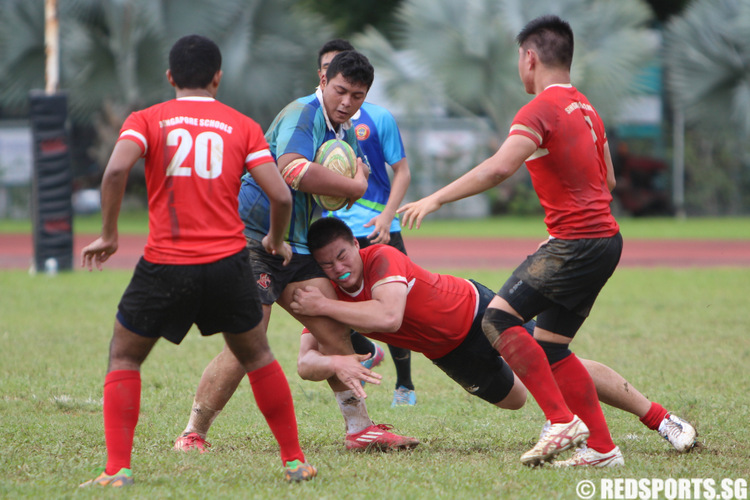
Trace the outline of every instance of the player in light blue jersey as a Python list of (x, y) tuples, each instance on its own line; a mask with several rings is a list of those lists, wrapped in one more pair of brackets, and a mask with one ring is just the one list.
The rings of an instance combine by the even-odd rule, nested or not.
[[(325, 141), (335, 138), (346, 140), (356, 151), (360, 151), (350, 119), (359, 110), (372, 83), (374, 71), (366, 57), (356, 51), (347, 51), (333, 60), (318, 90), (312, 95), (293, 101), (280, 112), (266, 133), (266, 139), (283, 177), (291, 189), (293, 200), (293, 210), (286, 240), (294, 252), (288, 264), (279, 256), (269, 254), (262, 246), (263, 236), (268, 233), (269, 213), (268, 199), (251, 176), (243, 176), (239, 197), (239, 212), (243, 222), (253, 270), (263, 307), (263, 321), (267, 328), (272, 305), (277, 302), (309, 329), (329, 354), (354, 357), (362, 362), (369, 356), (355, 354), (350, 341), (349, 327), (327, 318), (299, 315), (291, 312), (289, 308), (295, 289), (307, 287), (319, 288), (325, 296), (336, 297), (331, 283), (311, 256), (307, 247), (307, 231), (313, 215), (314, 203), (311, 193), (347, 197), (350, 205), (366, 192), (368, 169), (360, 157), (354, 179), (339, 175), (314, 162), (315, 153)], [(206, 435), (213, 421), (231, 397), (243, 376), (235, 356), (226, 348), (205, 369), (197, 390), (187, 427), (175, 443), (175, 449), (183, 451), (194, 449), (203, 451), (207, 448)], [(388, 432), (388, 426), (374, 424), (369, 418), (364, 400), (366, 395), (360, 383), (361, 375), (373, 383), (379, 383), (379, 377), (364, 366), (358, 365), (362, 369), (348, 373), (344, 380), (334, 377), (328, 379), (346, 422), (346, 446), (352, 450), (361, 435), (366, 435), (374, 448), (410, 448), (418, 444), (418, 440)]]
[[(367, 192), (350, 207), (333, 212), (324, 211), (323, 216), (332, 216), (340, 219), (348, 225), (362, 248), (375, 244), (388, 244), (406, 254), (399, 220), (395, 212), (403, 200), (410, 183), (410, 171), (398, 126), (392, 114), (383, 107), (365, 102), (352, 118), (355, 135), (371, 169)], [(388, 345), (397, 375), (392, 406), (410, 406), (416, 404), (416, 393), (411, 377), (411, 353), (408, 349)], [(334, 39), (323, 45), (318, 54), (318, 74), (321, 79), (334, 56), (340, 52), (354, 49), (348, 41), (341, 39)], [(351, 336), (355, 351), (361, 354), (371, 352), (373, 356), (367, 363), (373, 363), (382, 358), (382, 351), (378, 352), (379, 347), (364, 336), (356, 333)], [(389, 176), (387, 165), (393, 170), (392, 181)]]

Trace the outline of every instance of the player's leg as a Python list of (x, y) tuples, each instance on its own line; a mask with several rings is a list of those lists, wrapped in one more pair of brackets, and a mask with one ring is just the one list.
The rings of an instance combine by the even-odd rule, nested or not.
[[(246, 372), (226, 344), (223, 349), (209, 364), (204, 370), (197, 389), (188, 422), (184, 431), (175, 441), (174, 449), (180, 451), (196, 450), (203, 452), (211, 445), (205, 440), (209, 429), (235, 391)], [(253, 272), (247, 282), (254, 284), (259, 295), (263, 313), (262, 326), (266, 332), (269, 323), (272, 306), (290, 278), (299, 266), (299, 257), (295, 254), (288, 266), (283, 266), (283, 258), (267, 254), (260, 241), (248, 240), (247, 254)], [(218, 295), (226, 292), (223, 290), (217, 290)]]
[[(521, 460), (525, 465), (534, 466), (552, 459), (558, 454), (584, 441), (590, 433), (583, 421), (570, 410), (557, 384), (545, 352), (522, 325), (540, 312), (551, 306), (552, 302), (529, 285), (528, 269), (538, 270), (544, 277), (548, 260), (540, 249), (518, 268), (493, 299), (484, 315), (482, 326), (485, 334), (493, 347), (504, 359), (532, 394), (547, 418), (551, 423), (550, 429), (532, 449), (522, 455)], [(529, 265), (535, 259), (542, 263), (538, 266)]]
[[(226, 343), (222, 350), (205, 368), (198, 385), (188, 422), (185, 429), (175, 442), (174, 449), (180, 451), (198, 450), (202, 453), (211, 445), (205, 439), (211, 426), (231, 398), (247, 372)], [(270, 319), (272, 306), (263, 304), (263, 317), (261, 326), (265, 332)]]
[(140, 406), (141, 392), (140, 366), (158, 339), (140, 336), (126, 329), (120, 322), (116, 320), (112, 339), (110, 345), (110, 354), (108, 371), (105, 378), (103, 397), (103, 407), (105, 438), (107, 453), (107, 461), (105, 469), (100, 476), (81, 485), (124, 486), (132, 483), (131, 460), (134, 433), (138, 420)]
[[(391, 407), (402, 406), (412, 406), (416, 404), (416, 393), (411, 374), (411, 351), (405, 348), (388, 345), (389, 351), (395, 367), (397, 377), (395, 387), (392, 403)], [(391, 232), (388, 244), (402, 252), (403, 254), (408, 255), (403, 241), (401, 232)]]
[(553, 241), (547, 244), (548, 254), (555, 257), (564, 263), (548, 281), (549, 288), (555, 290), (549, 298), (556, 302), (538, 315), (534, 336), (546, 353), (555, 378), (569, 408), (583, 420), (590, 432), (586, 449), (576, 453), (571, 459), (558, 463), (559, 466), (612, 466), (625, 464), (621, 452), (614, 444), (605, 419), (592, 378), (577, 356), (570, 351), (569, 345), (583, 323), (600, 291), (617, 266), (622, 248), (622, 240), (617, 237), (587, 240)]
[(196, 323), (203, 335), (210, 335), (221, 330), (227, 345), (248, 377), (256, 403), (278, 443), (282, 462), (286, 468), (286, 479), (295, 481), (311, 479), (316, 473), (314, 467), (305, 464), (305, 458), (299, 443), (297, 423), (291, 392), (284, 372), (271, 351), (266, 335), (270, 306), (262, 306), (260, 297), (247, 251), (243, 251), (238, 254), (209, 265), (205, 274), (205, 291)]
[(659, 403), (651, 401), (621, 375), (612, 368), (597, 361), (579, 358), (593, 379), (600, 402), (636, 415), (649, 429), (657, 431), (665, 439), (679, 452), (689, 451), (695, 444), (697, 434), (694, 427), (687, 421), (670, 413)]
[(256, 403), (279, 445), (282, 462), (287, 469), (286, 473), (287, 479), (297, 481), (310, 479), (316, 475), (316, 469), (307, 463), (299, 443), (297, 423), (291, 391), (286, 377), (280, 364), (275, 359), (268, 344), (264, 325), (259, 325), (252, 330), (239, 334), (224, 334), (226, 343), (247, 376), (251, 386)]

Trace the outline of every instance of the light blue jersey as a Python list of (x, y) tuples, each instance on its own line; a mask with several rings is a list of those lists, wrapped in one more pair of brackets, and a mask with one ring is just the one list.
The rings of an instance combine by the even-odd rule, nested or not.
[[(328, 140), (335, 138), (337, 134), (328, 126), (319, 91), (314, 94), (298, 99), (287, 105), (276, 117), (266, 133), (265, 137), (275, 160), (287, 153), (298, 153), (312, 162), (319, 147)], [(239, 196), (239, 213), (245, 225), (245, 237), (260, 241), (270, 230), (270, 201), (249, 173), (243, 176)], [(316, 204), (310, 194), (290, 188), (293, 199), (293, 209), (289, 229), (285, 239), (290, 245), (294, 253), (309, 254), (307, 243), (308, 226), (311, 222)], [(363, 156), (352, 128), (345, 126), (340, 127), (339, 136), (352, 146), (359, 156)]]
[[(323, 215), (336, 217), (344, 221), (352, 230), (355, 237), (367, 237), (374, 229), (363, 225), (384, 211), (391, 191), (391, 185), (386, 165), (392, 165), (405, 157), (405, 152), (401, 136), (396, 121), (389, 111), (379, 106), (365, 102), (358, 113), (352, 119), (357, 139), (371, 169), (366, 193), (349, 210), (343, 209), (333, 212), (324, 211)], [(394, 217), (390, 227), (390, 232), (401, 232), (401, 227), (398, 217)]]

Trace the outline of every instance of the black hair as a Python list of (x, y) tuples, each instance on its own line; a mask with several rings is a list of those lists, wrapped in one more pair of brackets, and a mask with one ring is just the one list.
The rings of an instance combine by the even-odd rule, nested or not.
[(308, 247), (311, 253), (316, 251), (324, 247), (339, 238), (345, 241), (354, 241), (355, 239), (352, 231), (346, 223), (341, 220), (334, 217), (324, 217), (318, 219), (310, 225), (308, 232)]
[(520, 47), (531, 46), (535, 49), (542, 63), (551, 67), (559, 67), (570, 69), (572, 62), (574, 47), (574, 35), (569, 23), (554, 15), (545, 15), (532, 20), (520, 31), (516, 38)]
[(216, 73), (221, 69), (222, 59), (220, 49), (211, 39), (198, 35), (189, 35), (181, 38), (174, 44), (169, 53), (169, 66), (172, 77), (177, 87), (183, 89), (200, 89), (208, 87)]
[(364, 84), (368, 90), (371, 86), (374, 79), (374, 69), (367, 57), (355, 50), (349, 50), (337, 54), (332, 60), (326, 71), (326, 77), (329, 82), (340, 73), (346, 81), (352, 84)]
[(318, 69), (321, 69), (321, 65), (322, 57), (326, 54), (332, 52), (342, 52), (351, 50), (355, 50), (353, 45), (348, 41), (343, 39), (337, 38), (339, 39), (334, 39), (327, 42), (322, 46), (318, 52), (318, 57), (317, 61), (318, 65)]

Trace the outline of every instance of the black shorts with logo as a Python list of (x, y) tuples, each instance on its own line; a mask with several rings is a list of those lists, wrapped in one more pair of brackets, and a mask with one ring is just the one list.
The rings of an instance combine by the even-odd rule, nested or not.
[(316, 278), (327, 278), (325, 274), (320, 267), (309, 254), (294, 254), (289, 264), (283, 267), (283, 258), (267, 252), (259, 241), (248, 238), (248, 248), (254, 274), (254, 278), (262, 305), (270, 305), (276, 302), (283, 291), (289, 283), (305, 281)]
[(512, 275), (497, 294), (506, 300), (524, 318), (537, 317), (538, 326), (556, 333), (572, 337), (588, 315), (599, 293), (618, 265), (623, 245), (622, 236), (618, 233), (608, 238), (567, 240), (552, 238), (515, 269)]
[(117, 319), (129, 330), (146, 337), (162, 337), (176, 344), (181, 342), (193, 324), (197, 325), (202, 335), (207, 336), (220, 332), (233, 333), (242, 333), (251, 329), (260, 323), (262, 316), (261, 304), (257, 289), (253, 284), (253, 273), (246, 248), (238, 253), (212, 263), (192, 265), (176, 265), (154, 264), (141, 258), (136, 267), (133, 276), (118, 305)]

